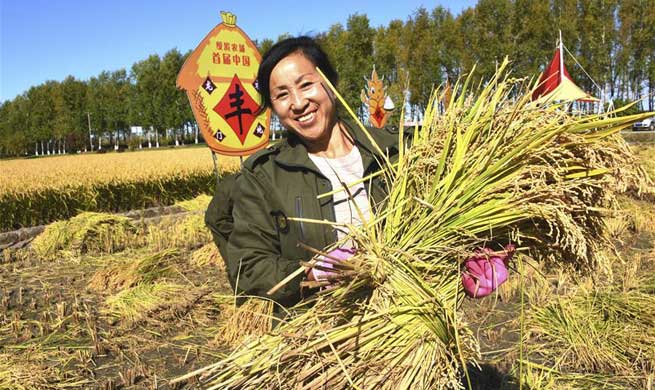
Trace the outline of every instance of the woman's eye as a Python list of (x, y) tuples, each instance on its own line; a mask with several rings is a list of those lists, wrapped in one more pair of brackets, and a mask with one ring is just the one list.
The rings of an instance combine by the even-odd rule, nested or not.
[(311, 82), (305, 82), (301, 84), (301, 88), (305, 89), (313, 85), (313, 83)]
[(288, 93), (282, 93), (275, 96), (276, 101), (277, 100), (281, 100), (287, 97), (288, 95)]

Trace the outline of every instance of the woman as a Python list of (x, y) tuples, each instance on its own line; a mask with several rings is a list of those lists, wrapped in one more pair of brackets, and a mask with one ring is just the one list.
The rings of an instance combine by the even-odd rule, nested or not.
[[(229, 280), (236, 291), (249, 295), (267, 296), (266, 292), (297, 269), (300, 261), (312, 259), (312, 253), (304, 248), (310, 247), (322, 250), (343, 237), (345, 232), (337, 231), (329, 225), (288, 220), (292, 217), (346, 223), (361, 224), (384, 198), (386, 190), (380, 176), (329, 197), (318, 199), (318, 195), (340, 188), (342, 183), (351, 183), (381, 169), (382, 157), (375, 150), (384, 150), (392, 159), (395, 154), (398, 135), (385, 130), (376, 130), (371, 133), (380, 149), (375, 148), (358, 127), (348, 125), (337, 113), (335, 98), (316, 69), (320, 68), (333, 85), (337, 85), (338, 77), (327, 56), (313, 39), (306, 37), (285, 39), (276, 44), (264, 55), (257, 77), (262, 100), (262, 110), (270, 107), (288, 131), (288, 137), (275, 145), (252, 155), (244, 163), (229, 196), (217, 192), (207, 213), (206, 219), (226, 262)], [(316, 275), (310, 274), (296, 277), (269, 296), (286, 307), (297, 303), (303, 296), (299, 283), (305, 277), (311, 279)], [(223, 212), (228, 198), (234, 202), (232, 213)]]

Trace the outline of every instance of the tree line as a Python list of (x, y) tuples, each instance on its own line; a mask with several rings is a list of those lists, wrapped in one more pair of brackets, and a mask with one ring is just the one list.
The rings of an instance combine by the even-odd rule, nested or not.
[[(398, 108), (405, 99), (416, 114), (423, 111), (433, 87), (448, 82), (452, 83), (475, 66), (477, 79), (489, 78), (506, 55), (511, 59), (512, 74), (516, 77), (536, 77), (553, 56), (560, 29), (566, 47), (576, 60), (567, 54), (565, 58), (569, 72), (580, 87), (596, 96), (602, 92), (617, 104), (638, 99), (648, 93), (644, 109), (655, 110), (655, 0), (479, 0), (475, 7), (467, 8), (457, 15), (442, 7), (431, 9), (419, 8), (404, 20), (393, 20), (385, 26), (373, 27), (365, 14), (352, 14), (345, 24), (338, 23), (315, 35), (328, 53), (340, 76), (339, 89), (351, 106), (364, 116), (359, 94), (373, 68), (384, 78), (388, 93)], [(104, 71), (88, 80), (79, 80), (71, 76), (62, 81), (52, 81), (36, 86), (0, 106), (0, 156), (97, 149), (103, 142), (114, 145), (145, 141), (168, 143), (188, 142), (195, 137), (196, 125), (185, 94), (175, 87), (176, 74), (191, 51), (183, 54), (174, 48), (162, 56), (153, 55), (132, 65), (130, 70)], [(264, 39), (256, 44), (263, 53), (274, 44), (274, 39)], [(130, 126), (141, 126), (145, 131), (140, 137), (132, 137)]]

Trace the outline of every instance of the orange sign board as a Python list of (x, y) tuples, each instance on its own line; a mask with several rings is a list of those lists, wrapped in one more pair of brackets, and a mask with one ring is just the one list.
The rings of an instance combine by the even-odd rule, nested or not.
[(256, 78), (261, 56), (253, 42), (236, 24), (236, 16), (227, 12), (221, 12), (222, 22), (213, 29), (200, 43), (185, 62), (177, 77), (177, 86), (186, 91), (196, 120), (208, 146), (218, 154), (234, 156), (248, 155), (268, 145), (270, 121), (270, 109), (258, 114), (261, 98), (257, 90)]
[(383, 79), (379, 78), (374, 67), (370, 80), (366, 80), (367, 84), (364, 90), (361, 91), (360, 98), (363, 103), (369, 108), (369, 122), (376, 128), (383, 128), (386, 124), (387, 120), (390, 115), (390, 111), (393, 110), (393, 104), (390, 98), (386, 94)]

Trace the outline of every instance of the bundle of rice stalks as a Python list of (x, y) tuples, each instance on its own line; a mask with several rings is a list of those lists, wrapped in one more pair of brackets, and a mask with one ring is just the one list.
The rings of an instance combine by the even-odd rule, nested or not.
[(529, 346), (529, 357), (563, 376), (567, 374), (588, 375), (594, 376), (598, 373), (611, 374), (612, 378), (607, 377), (607, 382), (637, 388), (645, 374), (655, 372), (655, 329), (652, 325), (655, 321), (655, 296), (637, 290), (625, 291), (608, 287), (598, 291), (590, 291), (583, 289), (568, 297), (563, 297), (542, 307), (533, 307), (528, 319), (529, 331), (525, 338), (533, 341)]
[(184, 248), (186, 249), (197, 248), (211, 241), (211, 234), (205, 224), (203, 214), (193, 214), (180, 218), (164, 218), (161, 223), (156, 225), (149, 225), (146, 238), (147, 245), (154, 250), (162, 250), (168, 248)]
[(211, 200), (211, 196), (204, 194), (202, 194), (192, 199), (178, 202), (175, 203), (175, 206), (181, 207), (183, 209), (190, 212), (204, 212), (208, 207)]
[(6, 248), (1, 251), (0, 264), (4, 263), (21, 262), (31, 259), (35, 258), (35, 252), (32, 248), (28, 246), (29, 247), (17, 248)]
[(261, 336), (271, 331), (273, 322), (273, 310), (274, 302), (270, 300), (253, 297), (249, 298), (239, 306), (234, 296), (216, 296), (217, 300), (221, 309), (221, 316), (218, 322), (220, 325), (213, 342), (220, 346), (234, 348), (242, 344), (251, 338)]
[(111, 265), (106, 268), (96, 272), (88, 284), (88, 288), (100, 292), (106, 291), (111, 292), (135, 286), (140, 283), (150, 283), (161, 277), (169, 275), (172, 271), (175, 259), (180, 255), (179, 251), (175, 249), (170, 249), (153, 254), (149, 254), (126, 263), (122, 262)]
[[(598, 389), (615, 390), (623, 390), (627, 388), (632, 388), (624, 381), (620, 378), (606, 374), (593, 373), (585, 374), (560, 372), (560, 371), (529, 361), (522, 361), (523, 366), (523, 371), (520, 378), (521, 384), (525, 386), (529, 389), (550, 390), (594, 390)], [(641, 386), (633, 388), (642, 388)], [(643, 388), (648, 388), (644, 385)]]
[(106, 301), (107, 308), (102, 311), (118, 320), (122, 321), (129, 325), (143, 320), (156, 314), (170, 309), (174, 315), (176, 311), (183, 310), (194, 302), (198, 296), (198, 292), (184, 285), (164, 281), (162, 282), (140, 284), (134, 287), (121, 291), (115, 295), (109, 297)]
[(87, 254), (111, 253), (122, 250), (134, 238), (137, 231), (136, 227), (128, 218), (116, 215), (100, 213), (84, 212), (68, 220), (55, 222), (47, 226), (43, 233), (36, 237), (32, 243), (32, 247), (41, 258), (53, 258), (57, 256), (72, 257)]
[(350, 227), (350, 238), (357, 243), (358, 254), (338, 265), (330, 287), (292, 310), (299, 312), (268, 334), (237, 349), (226, 359), (178, 379), (203, 374), (201, 378), (209, 388), (263, 389), (268, 388), (352, 388), (371, 389), (460, 388), (460, 369), (477, 358), (477, 344), (457, 310), (462, 297), (460, 264), (480, 247), (498, 250), (510, 242), (527, 248), (535, 258), (570, 264), (585, 271), (604, 263), (601, 248), (609, 243), (603, 232), (602, 215), (613, 204), (615, 189), (640, 188), (643, 179), (623, 141), (614, 134), (648, 114), (616, 118), (594, 117), (570, 118), (564, 106), (539, 107), (530, 102), (530, 95), (505, 79), (505, 62), (494, 79), (478, 91), (470, 92), (468, 82), (457, 84), (447, 109), (438, 116), (439, 93), (435, 93), (427, 107), (422, 130), (415, 129), (411, 148), (406, 148), (399, 134), (399, 161), (382, 161), (390, 187), (386, 206), (363, 228)]
[(204, 267), (208, 266), (215, 267), (224, 272), (225, 270), (225, 263), (218, 250), (217, 246), (213, 242), (204, 245), (200, 248), (194, 251), (191, 256), (191, 265), (198, 267)]

